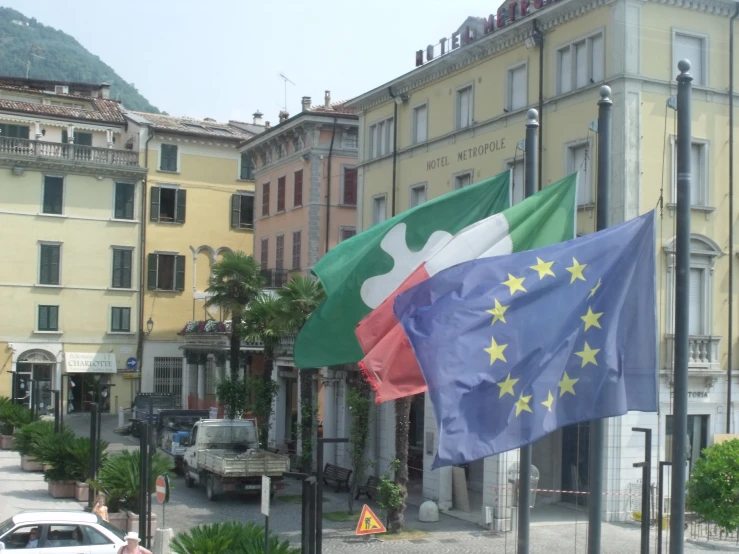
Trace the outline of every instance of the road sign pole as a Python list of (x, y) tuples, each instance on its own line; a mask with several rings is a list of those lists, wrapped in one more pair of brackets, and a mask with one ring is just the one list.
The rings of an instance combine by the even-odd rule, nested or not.
[(270, 550), (269, 538), (269, 517), (270, 507), (271, 485), (271, 480), (268, 476), (262, 475), (262, 484), (261, 511), (265, 518), (265, 549), (264, 547), (265, 554), (269, 554)]

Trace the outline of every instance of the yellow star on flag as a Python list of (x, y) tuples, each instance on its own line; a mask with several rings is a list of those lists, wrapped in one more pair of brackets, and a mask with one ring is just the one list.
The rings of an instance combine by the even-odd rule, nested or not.
[(561, 397), (568, 392), (575, 395), (574, 384), (580, 380), (578, 379), (571, 379), (568, 375), (566, 370), (562, 379), (559, 383), (560, 392), (559, 396)]
[(510, 372), (507, 376), (505, 381), (501, 383), (497, 383), (500, 389), (499, 398), (502, 398), (503, 395), (508, 394), (514, 396), (514, 386), (520, 379), (511, 379)]
[(483, 349), (490, 354), (490, 365), (492, 365), (496, 360), (500, 360), (504, 362), (508, 362), (502, 352), (507, 348), (507, 345), (498, 345), (494, 337), (491, 340), (491, 347)]
[(518, 401), (515, 403), (516, 411), (517, 418), (522, 411), (527, 411), (532, 413), (532, 411), (528, 404), (532, 396), (524, 396), (521, 394)]
[(500, 284), (508, 286), (510, 290), (510, 294), (513, 295), (516, 291), (521, 290), (519, 291), (527, 292), (525, 288), (522, 286), (523, 280), (524, 282), (525, 277), (517, 278), (508, 273), (508, 280)]
[(548, 399), (540, 403), (546, 407), (550, 413), (552, 410), (552, 406), (554, 399), (553, 395), (552, 395), (551, 391), (548, 391)]
[(529, 267), (539, 273), (540, 281), (544, 276), (549, 275), (555, 277), (555, 275), (551, 269), (554, 262), (546, 262), (542, 261), (538, 256), (537, 259), (537, 265)]
[(598, 320), (604, 313), (593, 313), (592, 308), (589, 306), (587, 315), (580, 317), (585, 323), (585, 331), (587, 331), (590, 327), (594, 327), (601, 328)]
[(508, 308), (508, 306), (501, 305), (499, 301), (495, 299), (495, 309), (486, 310), (486, 312), (494, 316), (494, 318), (491, 325), (498, 321), (506, 322), (504, 315)]
[(596, 285), (591, 291), (588, 297), (589, 300), (601, 286), (601, 278), (599, 278), (597, 283)]
[(574, 353), (578, 356), (582, 358), (582, 363), (581, 367), (585, 367), (589, 362), (597, 366), (598, 365), (595, 357), (597, 353), (599, 353), (601, 349), (591, 349), (586, 341), (584, 348), (581, 352)]
[(574, 283), (575, 280), (578, 279), (585, 281), (585, 279), (582, 272), (588, 264), (580, 264), (573, 256), (573, 266), (566, 268), (567, 271), (571, 273), (571, 280), (570, 284)]

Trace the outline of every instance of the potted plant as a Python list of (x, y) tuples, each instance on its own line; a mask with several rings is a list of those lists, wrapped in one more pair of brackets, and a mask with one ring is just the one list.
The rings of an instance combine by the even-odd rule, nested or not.
[(40, 436), (36, 441), (32, 451), (34, 457), (42, 462), (47, 467), (44, 471), (44, 478), (49, 484), (49, 492), (53, 498), (75, 498), (75, 483), (74, 476), (71, 471), (70, 461), (69, 446), (75, 439), (74, 435), (69, 429), (64, 429), (59, 434), (45, 435)]
[[(218, 522), (213, 524), (200, 525), (188, 531), (178, 533), (172, 540), (170, 544), (171, 551), (176, 554), (190, 554), (198, 552), (227, 552), (235, 554), (265, 554), (265, 530), (263, 526), (250, 522), (244, 524), (237, 522)], [(269, 543), (269, 554), (299, 554), (301, 549), (290, 546), (288, 541), (282, 541), (275, 535), (270, 532)]]
[[(35, 459), (35, 448), (38, 441), (41, 437), (54, 435), (54, 423), (49, 421), (43, 421), (37, 420), (16, 430), (14, 437), (14, 448), (21, 456), (21, 466), (24, 471), (42, 471), (43, 465), (40, 460)], [(65, 426), (65, 431), (69, 428)]]
[(27, 407), (15, 404), (9, 399), (5, 397), (0, 397), (0, 449), (9, 450), (13, 448), (14, 437), (13, 435), (15, 430), (31, 422), (32, 417), (32, 413)]
[[(75, 481), (75, 499), (81, 502), (88, 502), (90, 493), (88, 481), (91, 477), (90, 472), (91, 442), (88, 437), (75, 437), (68, 445), (68, 459), (67, 466), (70, 477)], [(99, 467), (102, 467), (106, 462), (109, 455), (105, 452), (109, 445), (106, 441), (98, 441), (97, 450), (99, 454)]]

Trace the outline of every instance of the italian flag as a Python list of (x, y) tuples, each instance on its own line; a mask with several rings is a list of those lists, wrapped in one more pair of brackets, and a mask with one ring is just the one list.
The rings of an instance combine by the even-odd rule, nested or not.
[(576, 190), (577, 174), (573, 174), (500, 213), (474, 223), (463, 229), (419, 265), (392, 294), (388, 295), (381, 304), (359, 323), (355, 332), (365, 356), (359, 365), (376, 391), (376, 402), (378, 403), (425, 392), (426, 385), (409, 342), (393, 312), (393, 302), (397, 295), (449, 267), (476, 259), (514, 253), (547, 246), (575, 238)]

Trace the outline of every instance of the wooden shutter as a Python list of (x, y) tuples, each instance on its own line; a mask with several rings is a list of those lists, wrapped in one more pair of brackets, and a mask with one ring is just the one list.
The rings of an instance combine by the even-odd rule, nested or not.
[(301, 268), (301, 260), (302, 238), (302, 231), (294, 231), (293, 234), (292, 259), (292, 268), (297, 270)]
[(62, 132), (62, 137), (61, 142), (65, 144), (68, 143), (68, 131), (65, 129), (63, 129)]
[(284, 235), (278, 235), (276, 238), (276, 266), (275, 266), (277, 270), (282, 270), (284, 267)]
[(346, 168), (344, 174), (344, 199), (343, 203), (347, 205), (356, 205), (357, 199), (357, 168)]
[(268, 255), (269, 239), (264, 237), (261, 241), (260, 259), (261, 269), (265, 271), (268, 267)]
[(46, 245), (41, 245), (40, 252), (39, 284), (50, 284), (50, 247)]
[(178, 291), (183, 291), (185, 286), (185, 255), (176, 255), (175, 278), (175, 284), (174, 288)]
[(112, 288), (122, 288), (123, 259), (123, 255), (125, 251), (118, 249), (113, 249), (113, 269)]
[(123, 267), (122, 278), (122, 288), (132, 288), (132, 260), (133, 250), (123, 250), (123, 262), (122, 269)]
[(270, 182), (266, 183), (263, 183), (262, 188), (262, 216), (269, 216), (269, 204)]
[(50, 253), (50, 284), (58, 285), (60, 282), (60, 273), (59, 269), (60, 255), (60, 247), (55, 245), (53, 246), (48, 246)]
[(186, 214), (186, 190), (182, 189), (177, 189), (176, 194), (176, 200), (177, 204), (176, 209), (176, 223), (184, 223)]
[(150, 290), (155, 290), (157, 287), (158, 259), (158, 255), (153, 253), (149, 253), (147, 257), (147, 288)]
[(303, 170), (299, 170), (294, 173), (294, 206), (302, 206), (303, 180)]
[(114, 217), (117, 219), (125, 219), (129, 220), (133, 219), (134, 209), (134, 185), (127, 183), (115, 183), (115, 213)]
[(277, 203), (277, 212), (285, 211), (285, 185), (286, 177), (278, 177), (278, 183), (277, 196), (278, 194)]
[(161, 187), (151, 187), (150, 192), (150, 221), (159, 221), (160, 217), (160, 197)]
[(231, 198), (231, 227), (239, 228), (241, 223), (241, 194), (234, 194)]

